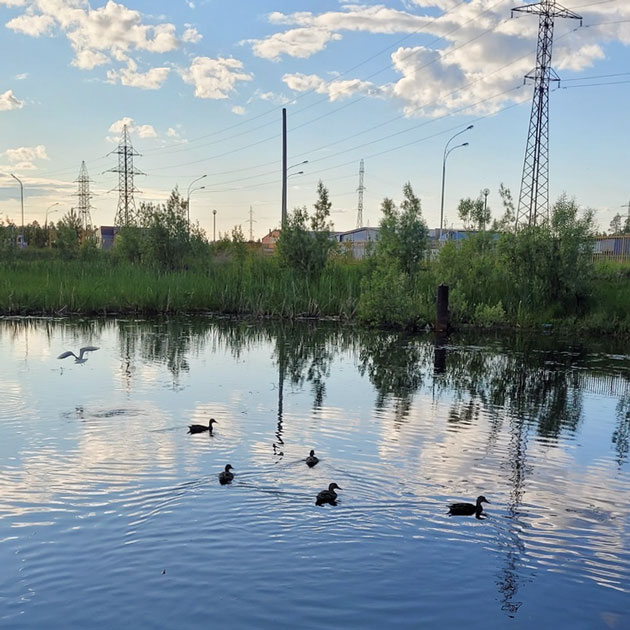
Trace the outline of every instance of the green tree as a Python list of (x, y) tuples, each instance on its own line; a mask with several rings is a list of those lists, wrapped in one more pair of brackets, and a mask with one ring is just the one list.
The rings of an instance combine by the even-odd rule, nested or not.
[(485, 199), (480, 196), (476, 199), (468, 198), (460, 200), (458, 207), (458, 214), (466, 229), (471, 229), (484, 230), (489, 223), (491, 218), (491, 212), (486, 205)]
[[(317, 275), (321, 273), (325, 266), (330, 253), (336, 244), (331, 237), (330, 231), (332, 227), (328, 219), (330, 214), (331, 204), (327, 189), (320, 180), (317, 187), (318, 199), (314, 205), (315, 213), (309, 218), (307, 207), (295, 208), (284, 223), (277, 244), (276, 250), (281, 265), (287, 268), (294, 269), (306, 274)], [(311, 231), (307, 230), (310, 222)]]
[(72, 207), (58, 222), (56, 228), (56, 235), (55, 246), (62, 256), (68, 258), (76, 257), (79, 251), (82, 228), (82, 223), (79, 214)]

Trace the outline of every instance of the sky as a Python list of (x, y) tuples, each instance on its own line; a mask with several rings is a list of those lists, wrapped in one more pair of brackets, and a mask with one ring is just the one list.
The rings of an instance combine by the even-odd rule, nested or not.
[[(56, 220), (78, 203), (76, 180), (83, 160), (91, 179), (93, 225), (113, 225), (118, 201), (117, 146), (126, 123), (136, 152), (135, 202), (164, 202), (175, 185), (190, 202), (190, 216), (213, 238), (213, 209), (218, 237), (240, 224), (246, 237), (260, 238), (281, 221), (281, 153), (282, 107), (287, 109), (289, 209), (304, 205), (312, 209), (319, 179), (329, 188), (335, 230), (356, 228), (360, 161), (365, 161), (363, 225), (378, 226), (383, 197), (400, 201), (404, 182), (411, 181), (429, 227), (439, 227), (443, 155), (449, 138), (463, 131), (449, 146), (469, 143), (450, 152), (446, 164), (444, 206), (445, 226), (461, 226), (456, 210), (459, 200), (489, 188), (488, 203), (495, 217), (503, 214), (498, 189), (502, 182), (518, 200), (531, 107), (532, 87), (523, 77), (535, 67), (538, 15), (510, 11), (527, 3), (516, 0), (391, 0), (348, 2), (341, 0), (108, 0), (0, 0), (0, 215), (20, 224), (20, 188), (12, 173), (24, 183), (24, 222)], [(562, 4), (584, 20), (556, 18), (552, 64), (562, 80), (550, 92), (550, 199), (566, 193), (585, 208), (593, 208), (600, 227), (606, 229), (615, 213), (629, 213), (630, 2), (624, 0), (567, 0)]]

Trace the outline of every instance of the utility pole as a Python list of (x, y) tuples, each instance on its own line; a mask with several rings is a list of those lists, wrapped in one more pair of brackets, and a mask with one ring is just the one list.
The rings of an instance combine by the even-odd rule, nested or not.
[(520, 225), (536, 225), (540, 217), (547, 220), (549, 211), (549, 84), (553, 81), (559, 82), (560, 78), (551, 66), (554, 19), (558, 17), (574, 19), (579, 19), (582, 25), (582, 17), (558, 4), (553, 0), (542, 0), (538, 3), (512, 8), (512, 17), (514, 12), (535, 14), (539, 15), (539, 21), (536, 68), (525, 76), (525, 83), (529, 78), (534, 84), (533, 97), (528, 134), (516, 220), (516, 227)]
[(119, 155), (118, 167), (107, 172), (115, 172), (119, 173), (119, 199), (115, 219), (115, 226), (124, 226), (135, 225), (136, 221), (136, 210), (134, 196), (134, 192), (141, 192), (135, 188), (134, 181), (134, 175), (146, 175), (133, 167), (133, 157), (141, 155), (133, 149), (126, 124), (124, 126), (118, 149), (109, 153)]
[(357, 229), (363, 227), (363, 194), (365, 189), (364, 184), (364, 161), (362, 158), (360, 162), (359, 176), (358, 199), (357, 225)]
[(282, 108), (282, 113), (282, 201), (281, 228), (283, 228), (287, 219), (287, 140), (286, 117), (286, 108)]
[(90, 192), (90, 180), (86, 166), (84, 161), (82, 161), (78, 177), (75, 183), (78, 183), (78, 192), (74, 194), (79, 198), (78, 207), (79, 213), (81, 220), (82, 227), (85, 233), (92, 224), (90, 210), (92, 207), (90, 201), (93, 195)]
[(213, 242), (217, 241), (216, 240), (216, 218), (217, 210), (215, 209), (213, 209)]

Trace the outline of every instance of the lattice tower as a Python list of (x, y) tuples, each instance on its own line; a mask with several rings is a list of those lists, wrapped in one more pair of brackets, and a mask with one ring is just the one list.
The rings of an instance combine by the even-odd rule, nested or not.
[(128, 125), (124, 125), (122, 135), (117, 149), (109, 154), (118, 154), (118, 167), (107, 172), (115, 172), (119, 173), (119, 183), (118, 187), (119, 199), (115, 219), (115, 226), (124, 226), (135, 225), (137, 222), (136, 209), (134, 197), (134, 192), (141, 192), (134, 186), (134, 175), (144, 175), (146, 174), (134, 168), (133, 161), (134, 156), (141, 155), (135, 151), (132, 145), (127, 126)]
[(512, 13), (517, 12), (539, 14), (539, 23), (536, 68), (525, 76), (525, 81), (532, 80), (534, 87), (531, 113), (516, 220), (516, 226), (527, 224), (534, 225), (540, 220), (548, 219), (549, 208), (549, 82), (561, 80), (551, 66), (554, 18), (561, 17), (582, 20), (580, 16), (556, 3), (555, 0), (542, 0), (537, 3), (522, 6), (512, 9)]
[(363, 196), (365, 188), (364, 185), (364, 161), (362, 158), (360, 162), (359, 176), (358, 199), (357, 225), (357, 229), (363, 227)]
[(92, 195), (90, 191), (90, 180), (84, 160), (82, 161), (78, 178), (74, 182), (78, 184), (78, 190), (75, 194), (78, 198), (78, 204), (77, 208), (80, 217), (83, 230), (87, 231), (92, 225), (90, 210), (92, 209), (91, 201)]

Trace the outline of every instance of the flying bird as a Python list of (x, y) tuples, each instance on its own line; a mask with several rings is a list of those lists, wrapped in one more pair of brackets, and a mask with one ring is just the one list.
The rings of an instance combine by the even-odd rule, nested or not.
[(81, 348), (80, 348), (78, 357), (73, 351), (66, 351), (59, 355), (56, 359), (64, 359), (70, 356), (75, 356), (75, 363), (84, 363), (88, 359), (83, 357), (86, 352), (96, 351), (100, 347), (90, 346), (86, 346)]

